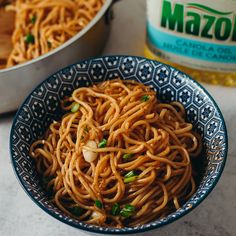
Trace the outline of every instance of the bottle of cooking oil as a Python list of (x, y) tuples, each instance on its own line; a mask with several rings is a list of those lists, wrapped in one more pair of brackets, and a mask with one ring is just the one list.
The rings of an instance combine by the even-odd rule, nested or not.
[(236, 86), (236, 0), (147, 0), (147, 37), (145, 49), (145, 56), (174, 66), (187, 73), (194, 79), (215, 84), (220, 84), (230, 86)]

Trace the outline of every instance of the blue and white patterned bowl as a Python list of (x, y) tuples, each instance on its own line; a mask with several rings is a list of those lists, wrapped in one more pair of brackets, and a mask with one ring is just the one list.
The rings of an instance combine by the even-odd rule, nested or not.
[[(157, 228), (174, 221), (189, 212), (205, 199), (215, 186), (220, 177), (224, 167), (227, 155), (227, 133), (225, 123), (222, 115), (217, 105), (213, 99), (204, 88), (180, 71), (174, 68), (156, 61), (154, 61), (139, 57), (127, 56), (107, 56), (83, 61), (65, 68), (51, 76), (38, 86), (34, 90), (26, 99), (16, 114), (12, 127), (10, 139), (10, 149), (13, 167), (18, 178), (25, 191), (34, 202), (46, 212), (61, 221), (82, 230), (105, 234), (125, 234), (141, 232)], [(180, 209), (166, 217), (141, 226), (120, 229), (99, 227), (85, 224), (64, 214), (53, 204), (49, 200), (42, 187), (39, 182), (39, 177), (35, 169), (35, 165), (29, 155), (29, 148), (32, 142), (42, 136), (45, 131), (53, 120), (58, 120), (62, 114), (60, 103), (64, 96), (70, 95), (74, 89), (83, 86), (87, 86), (95, 82), (116, 78), (126, 79), (132, 79), (153, 87), (159, 99), (166, 102), (173, 101), (179, 101), (185, 106), (188, 120), (193, 124), (195, 129), (201, 134), (205, 150), (204, 155), (207, 163), (204, 172), (203, 177), (195, 194)]]

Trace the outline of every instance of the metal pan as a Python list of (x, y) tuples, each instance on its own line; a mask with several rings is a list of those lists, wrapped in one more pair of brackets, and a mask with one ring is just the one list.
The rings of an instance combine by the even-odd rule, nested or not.
[(111, 12), (111, 8), (115, 0), (106, 0), (103, 6), (97, 14), (87, 26), (72, 38), (57, 48), (39, 57), (22, 64), (12, 67), (0, 70), (0, 114), (16, 110), (27, 94), (38, 84), (56, 71), (70, 64), (76, 63), (78, 60), (99, 55), (106, 44), (110, 28)]

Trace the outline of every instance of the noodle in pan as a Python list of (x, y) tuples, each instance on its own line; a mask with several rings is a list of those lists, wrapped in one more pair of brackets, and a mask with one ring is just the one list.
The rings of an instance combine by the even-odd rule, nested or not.
[(38, 57), (61, 45), (80, 31), (91, 21), (103, 5), (104, 0), (30, 0), (16, 0), (5, 8), (8, 10), (12, 10), (16, 12), (15, 27), (12, 38), (13, 49), (7, 61), (7, 67), (13, 66)]
[(63, 212), (86, 223), (109, 227), (120, 227), (141, 225), (165, 216), (179, 208), (189, 199), (196, 190), (195, 179), (193, 173), (192, 160), (197, 158), (201, 150), (201, 141), (199, 135), (192, 130), (192, 125), (185, 120), (185, 109), (179, 102), (173, 102), (169, 104), (161, 103), (156, 97), (156, 93), (149, 87), (135, 81), (115, 79), (92, 85), (91, 87), (82, 87), (75, 90), (71, 97), (67, 98), (62, 102), (62, 106), (66, 113), (61, 120), (53, 122), (42, 139), (36, 141), (31, 145), (30, 154), (35, 160), (38, 173), (41, 175), (47, 190), (51, 192), (55, 203)]

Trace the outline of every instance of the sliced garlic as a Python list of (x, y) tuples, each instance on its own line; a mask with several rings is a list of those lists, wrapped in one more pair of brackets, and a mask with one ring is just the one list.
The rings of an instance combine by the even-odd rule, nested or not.
[(93, 212), (91, 216), (93, 219), (99, 218), (103, 215), (101, 213), (97, 211), (93, 211)]
[[(93, 162), (97, 157), (98, 155), (99, 154), (88, 150), (83, 149), (82, 151), (85, 161), (89, 162), (89, 163)], [(95, 141), (91, 140), (89, 140), (86, 144), (85, 146), (88, 147), (93, 148), (97, 148), (97, 143)]]

